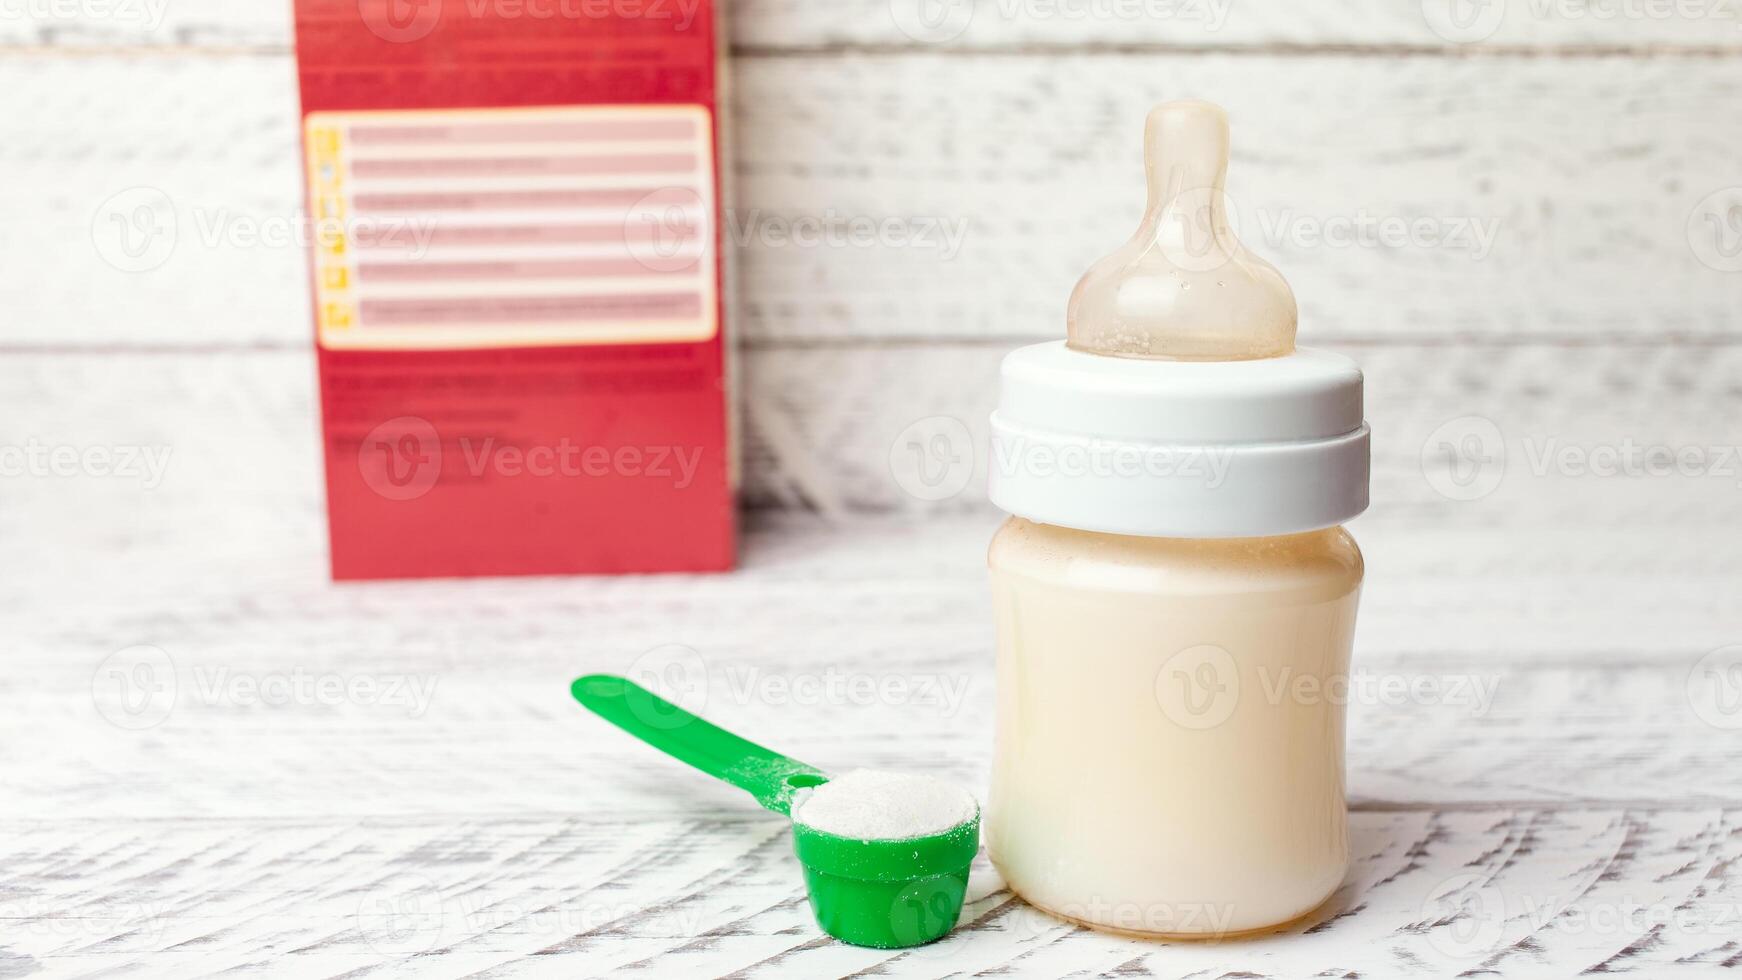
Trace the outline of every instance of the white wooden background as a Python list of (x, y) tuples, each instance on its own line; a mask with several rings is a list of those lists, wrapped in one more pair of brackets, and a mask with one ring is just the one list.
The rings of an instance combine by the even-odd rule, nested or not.
[[(1742, 715), (1742, 687), (1702, 671), (1742, 638), (1742, 463), (1722, 455), (1742, 440), (1742, 273), (1717, 225), (1742, 185), (1742, 19), (1732, 5), (1494, 0), (1462, 35), (1438, 0), (1228, 1), (1216, 17), (1068, 17), (1047, 3), (947, 5), (939, 33), (904, 34), (919, 6), (902, 0), (744, 0), (733, 5), (734, 198), (739, 227), (894, 218), (961, 229), (961, 247), (791, 248), (754, 239), (736, 253), (750, 525), (743, 571), (727, 577), (327, 585), (302, 255), (296, 248), (208, 241), (202, 229), (284, 225), (299, 202), (288, 2), (185, 0), (123, 4), (0, 2), (0, 446), (143, 447), (170, 454), (163, 477), (0, 475), (0, 653), (0, 976), (841, 975), (1399, 976), (1733, 973), (1742, 963)], [(1034, 914), (981, 868), (962, 931), (934, 948), (889, 954), (824, 941), (811, 925), (784, 830), (737, 796), (630, 746), (568, 702), (572, 675), (669, 661), (722, 722), (824, 766), (930, 770), (984, 792), (992, 698), (982, 550), (995, 524), (976, 474), (998, 355), (1017, 343), (1056, 336), (1074, 277), (1127, 234), (1142, 196), (1136, 133), (1148, 103), (1185, 95), (1223, 102), (1235, 120), (1233, 195), (1248, 236), (1282, 219), (1308, 229), (1356, 216), (1494, 227), (1492, 247), (1324, 247), (1296, 237), (1254, 242), (1290, 277), (1302, 304), (1304, 341), (1347, 351), (1366, 367), (1375, 444), (1375, 509), (1353, 527), (1369, 557), (1349, 740), (1356, 868), (1323, 914), (1283, 937), (1224, 945), (1149, 944), (1091, 933)], [(136, 188), (167, 198), (179, 222), (174, 254), (150, 272), (117, 270), (93, 217)], [(1700, 454), (1687, 474), (1595, 476), (1539, 457), (1634, 446)], [(326, 677), (421, 693), (257, 704), (247, 685)], [(164, 651), (145, 716), (114, 710), (136, 645)], [(837, 692), (795, 704), (780, 688), (863, 680), (910, 687), (865, 705)], [(1488, 461), (1467, 493), (1439, 447), (1473, 439)], [(1397, 699), (1384, 684), (1444, 680), (1446, 692)], [(926, 461), (942, 492), (911, 470), (911, 444), (945, 447)]]

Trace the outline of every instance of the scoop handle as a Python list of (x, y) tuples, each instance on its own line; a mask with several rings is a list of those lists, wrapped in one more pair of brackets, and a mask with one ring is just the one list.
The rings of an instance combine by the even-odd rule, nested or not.
[(829, 777), (822, 770), (750, 742), (691, 713), (621, 676), (594, 673), (575, 679), (570, 692), (582, 706), (653, 747), (701, 771), (750, 793), (763, 808), (787, 815), (796, 789), (823, 784)]

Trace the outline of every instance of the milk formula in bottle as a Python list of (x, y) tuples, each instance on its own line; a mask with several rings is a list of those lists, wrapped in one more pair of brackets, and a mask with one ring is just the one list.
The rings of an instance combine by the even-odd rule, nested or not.
[(1344, 761), (1344, 701), (1363, 561), (1344, 524), (1368, 505), (1368, 445), (1359, 368), (1344, 357), (1295, 347), (1297, 304), (1281, 274), (1241, 245), (1230, 228), (1222, 194), (1229, 149), (1227, 116), (1208, 102), (1173, 102), (1152, 110), (1145, 130), (1149, 206), (1136, 236), (1085, 274), (1069, 301), (1068, 340), (1022, 348), (1005, 358), (994, 425), (991, 498), (1012, 516), (992, 541), (989, 557), (998, 639), (995, 761), (986, 826), (991, 858), (1015, 892), (1047, 912), (1095, 927), (1143, 935), (1223, 937), (1275, 927), (1307, 915), (1337, 890), (1348, 866)]

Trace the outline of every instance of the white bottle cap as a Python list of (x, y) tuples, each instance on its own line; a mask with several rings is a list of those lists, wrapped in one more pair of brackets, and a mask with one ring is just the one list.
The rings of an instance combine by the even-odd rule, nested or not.
[(1004, 358), (999, 406), (992, 418), (991, 500), (1007, 512), (1039, 522), (1105, 533), (1195, 538), (1269, 536), (1331, 527), (1358, 516), (1368, 505), (1369, 431), (1363, 419), (1362, 376), (1354, 362), (1332, 353), (1294, 349), (1294, 299), (1281, 275), (1242, 246), (1229, 230), (1221, 195), (1228, 146), (1225, 114), (1208, 102), (1166, 103), (1150, 113), (1146, 139), (1150, 207), (1136, 237), (1086, 273), (1072, 297), (1068, 343), (1052, 342), (1019, 349)]
[(1369, 431), (1363, 420), (1362, 375), (1352, 360), (1331, 353), (1302, 349), (1281, 357), (1228, 362), (1139, 360), (1084, 353), (1054, 342), (1021, 348), (1003, 359), (1000, 402), (992, 418), (991, 500), (1004, 511), (1039, 522), (1106, 533), (1194, 538), (1264, 536), (1307, 531), (1341, 524), (1363, 512), (1368, 505)]

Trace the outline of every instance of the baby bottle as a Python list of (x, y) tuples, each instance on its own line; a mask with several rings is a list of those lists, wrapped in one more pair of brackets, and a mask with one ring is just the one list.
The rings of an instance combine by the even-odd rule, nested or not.
[(1094, 927), (1140, 935), (1221, 937), (1275, 927), (1310, 913), (1338, 888), (1348, 864), (1343, 753), (1347, 675), (1364, 559), (1342, 524), (1368, 505), (1369, 439), (1358, 366), (1344, 357), (1295, 347), (1297, 304), (1282, 275), (1236, 240), (1223, 201), (1229, 132), (1223, 110), (1204, 102), (1169, 102), (1152, 110), (1146, 124), (1147, 212), (1135, 236), (1083, 276), (1069, 301), (1068, 340), (1018, 349), (1003, 361), (991, 467), (991, 499), (1010, 515), (988, 553), (997, 630), (997, 732), (986, 830), (992, 859), (1015, 893), (1050, 913)]

